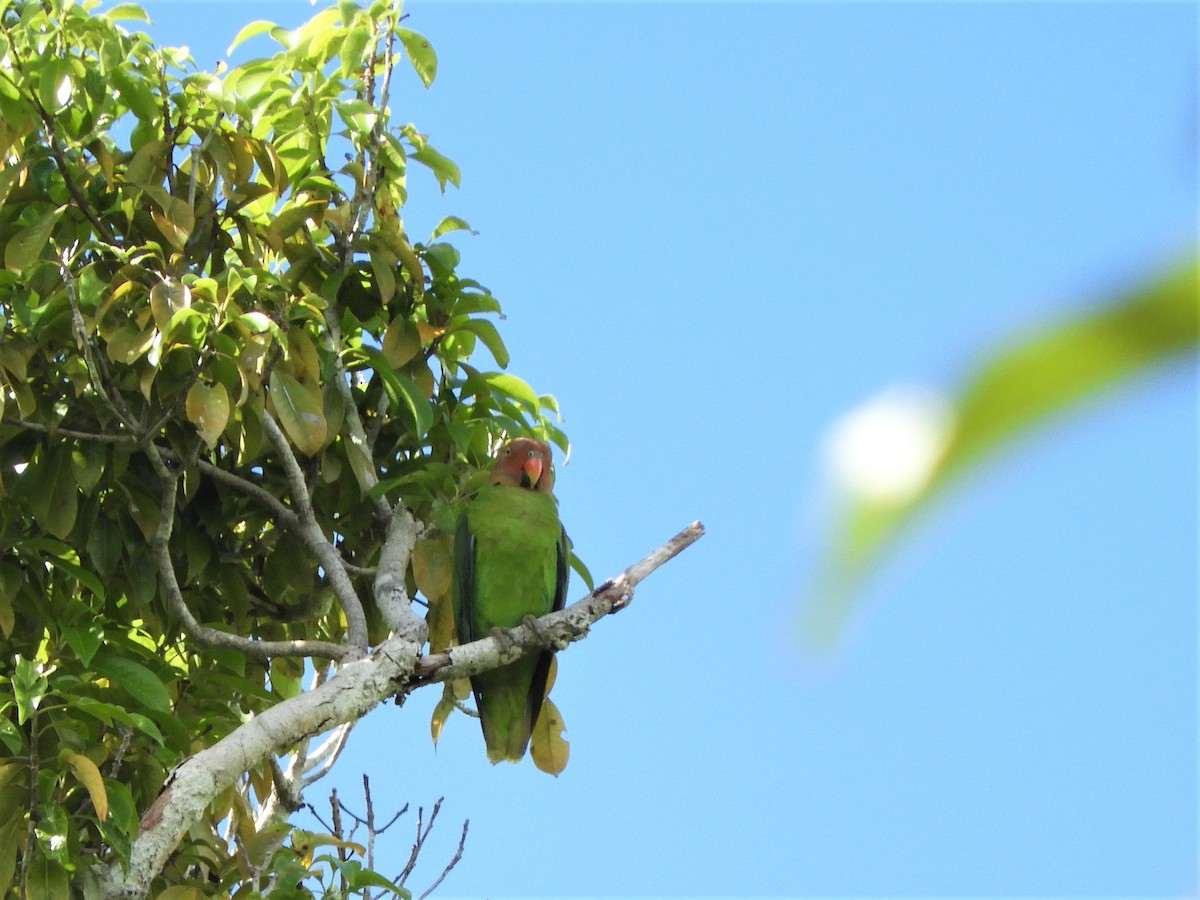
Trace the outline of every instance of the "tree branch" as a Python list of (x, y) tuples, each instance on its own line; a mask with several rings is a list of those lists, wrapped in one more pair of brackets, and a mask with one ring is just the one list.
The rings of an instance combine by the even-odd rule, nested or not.
[(525, 623), (502, 633), (421, 658), (416, 667), (417, 680), (412, 687), (471, 676), (514, 661), (530, 653), (550, 648), (560, 649), (586, 636), (593, 624), (608, 614), (617, 612), (630, 604), (637, 584), (704, 535), (704, 528), (700, 522), (694, 522), (663, 545), (616, 577), (600, 585), (590, 594), (564, 609)]
[(264, 431), (276, 448), (291, 488), (292, 500), (298, 519), (297, 532), (323, 568), (331, 586), (342, 607), (347, 623), (346, 643), (365, 653), (368, 641), (366, 620), (362, 603), (344, 566), (341, 555), (323, 531), (316, 519), (303, 473), (286, 437), (272, 416), (264, 411), (262, 421)]
[(345, 659), (353, 651), (349, 646), (322, 641), (295, 640), (291, 641), (259, 641), (204, 626), (196, 620), (183, 597), (170, 556), (169, 542), (173, 527), (178, 480), (163, 461), (156, 447), (148, 443), (146, 450), (163, 490), (159, 522), (152, 544), (152, 549), (160, 583), (170, 607), (180, 619), (186, 632), (200, 644), (231, 649), (267, 663), (271, 657), (284, 656), (315, 657), (337, 660)]
[(132, 844), (127, 867), (115, 862), (101, 871), (106, 898), (142, 898), (187, 830), (198, 820), (215, 797), (261, 759), (279, 753), (301, 741), (367, 715), (370, 710), (399, 691), (407, 693), (423, 685), (488, 670), (537, 649), (560, 648), (582, 637), (596, 620), (627, 604), (638, 582), (704, 535), (703, 528), (697, 521), (654, 552), (570, 607), (509, 631), (516, 641), (510, 644), (492, 636), (435, 656), (417, 658), (420, 647), (403, 633), (394, 634), (367, 657), (346, 662), (332, 678), (309, 691), (268, 708), (213, 745), (196, 753), (177, 767), (156, 802), (143, 814), (138, 835)]

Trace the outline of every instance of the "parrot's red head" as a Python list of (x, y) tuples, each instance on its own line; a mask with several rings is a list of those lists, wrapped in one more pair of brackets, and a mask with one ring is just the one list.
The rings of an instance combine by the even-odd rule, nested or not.
[(517, 438), (506, 443), (501, 449), (491, 470), (490, 484), (518, 487), (547, 494), (552, 492), (553, 474), (551, 469), (552, 457), (550, 447), (544, 442), (528, 438)]

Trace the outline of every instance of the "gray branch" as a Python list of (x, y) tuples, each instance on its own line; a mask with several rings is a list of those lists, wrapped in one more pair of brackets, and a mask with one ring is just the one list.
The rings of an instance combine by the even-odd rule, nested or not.
[(590, 594), (562, 610), (528, 621), (497, 636), (492, 636), (421, 658), (416, 667), (417, 682), (412, 687), (466, 677), (512, 662), (530, 653), (548, 649), (561, 649), (587, 635), (592, 625), (605, 616), (619, 611), (631, 603), (635, 587), (649, 575), (704, 535), (704, 528), (700, 522), (694, 522), (662, 546), (612, 579), (599, 586)]
[[(301, 741), (362, 718), (383, 701), (431, 683), (492, 669), (535, 649), (560, 648), (584, 636), (595, 621), (628, 605), (637, 584), (704, 534), (703, 527), (697, 521), (654, 552), (567, 609), (536, 619), (509, 632), (515, 643), (489, 637), (438, 655), (419, 658), (420, 645), (399, 630), (368, 656), (343, 663), (335, 676), (308, 692), (276, 704), (257, 715), (217, 742), (186, 760), (175, 769), (157, 800), (143, 815), (125, 868), (118, 861), (101, 870), (104, 897), (140, 900), (190, 827), (202, 816), (212, 800), (260, 760), (284, 752)], [(397, 530), (403, 529), (403, 516), (397, 516)], [(395, 553), (400, 554), (404, 542), (397, 540)]]
[(234, 650), (265, 662), (272, 657), (287, 656), (315, 657), (337, 660), (346, 658), (354, 648), (329, 642), (304, 640), (282, 641), (253, 640), (202, 625), (194, 616), (184, 600), (170, 555), (169, 542), (173, 527), (178, 481), (178, 476), (171, 472), (154, 445), (150, 444), (145, 448), (162, 487), (159, 522), (152, 543), (152, 550), (160, 584), (171, 608), (179, 618), (186, 632), (200, 644)]
[(323, 531), (316, 519), (303, 473), (286, 437), (272, 416), (264, 411), (262, 420), (264, 431), (277, 450), (291, 489), (292, 501), (298, 520), (296, 531), (320, 564), (345, 614), (347, 623), (347, 642), (358, 651), (365, 652), (368, 641), (366, 620), (361, 600), (355, 590), (340, 553)]

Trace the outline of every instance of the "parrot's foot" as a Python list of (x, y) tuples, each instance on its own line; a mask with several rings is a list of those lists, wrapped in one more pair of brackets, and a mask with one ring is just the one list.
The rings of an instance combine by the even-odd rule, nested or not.
[(505, 654), (511, 650), (514, 645), (514, 642), (507, 631), (497, 626), (490, 628), (489, 634), (500, 646), (501, 654)]
[(547, 640), (548, 632), (542, 625), (537, 617), (532, 614), (526, 614), (522, 620), (522, 625), (532, 629), (541, 641)]

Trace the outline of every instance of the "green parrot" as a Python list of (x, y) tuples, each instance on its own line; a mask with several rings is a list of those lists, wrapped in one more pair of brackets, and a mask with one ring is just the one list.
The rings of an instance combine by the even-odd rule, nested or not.
[[(501, 447), (486, 485), (459, 518), (456, 532), (453, 592), (459, 641), (464, 644), (488, 635), (493, 628), (507, 629), (520, 625), (527, 615), (539, 616), (563, 608), (568, 580), (568, 546), (552, 492), (551, 450), (545, 442), (519, 437)], [(470, 678), (490, 762), (522, 760), (543, 703), (553, 652), (545, 651)]]

